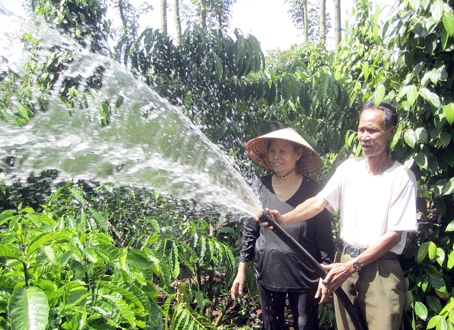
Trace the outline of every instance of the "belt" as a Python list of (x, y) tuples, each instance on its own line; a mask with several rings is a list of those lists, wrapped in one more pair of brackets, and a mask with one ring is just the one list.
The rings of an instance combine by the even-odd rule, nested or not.
[[(351, 256), (352, 257), (356, 257), (358, 256), (366, 250), (366, 248), (353, 247), (345, 244), (343, 244), (343, 246), (342, 250), (343, 254), (347, 254)], [(380, 259), (384, 259), (393, 260), (397, 259), (397, 255), (395, 253), (387, 251), (384, 255), (380, 257)]]

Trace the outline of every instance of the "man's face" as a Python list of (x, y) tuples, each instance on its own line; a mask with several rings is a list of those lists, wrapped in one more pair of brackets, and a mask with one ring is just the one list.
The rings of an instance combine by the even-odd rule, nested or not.
[(394, 126), (387, 129), (384, 122), (384, 111), (372, 109), (368, 109), (363, 112), (360, 118), (358, 129), (358, 138), (363, 150), (365, 156), (369, 158), (374, 157), (387, 157), (388, 153), (387, 146), (396, 131), (396, 127)]

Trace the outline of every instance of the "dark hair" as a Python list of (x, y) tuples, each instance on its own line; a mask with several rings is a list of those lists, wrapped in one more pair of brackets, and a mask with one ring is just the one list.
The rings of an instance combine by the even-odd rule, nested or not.
[(309, 154), (307, 148), (296, 142), (280, 138), (270, 138), (268, 139), (267, 140), (267, 149), (269, 150), (270, 147), (273, 142), (278, 139), (284, 140), (288, 142), (291, 146), (294, 152), (296, 153), (301, 149), (302, 149), (302, 153), (300, 158), (296, 161), (295, 167), (295, 171), (300, 174), (303, 174), (300, 166), (300, 163), (304, 162), (307, 155)]
[(396, 109), (390, 104), (386, 102), (382, 102), (377, 106), (371, 101), (366, 101), (363, 106), (363, 111), (361, 112), (361, 116), (365, 110), (379, 110), (384, 111), (384, 122), (386, 129), (391, 128), (389, 127), (397, 126), (397, 116)]

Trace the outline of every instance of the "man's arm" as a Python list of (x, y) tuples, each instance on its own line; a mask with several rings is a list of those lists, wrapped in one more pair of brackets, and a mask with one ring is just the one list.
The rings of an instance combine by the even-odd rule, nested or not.
[[(329, 204), (326, 200), (318, 196), (314, 196), (300, 204), (293, 210), (283, 215), (281, 215), (278, 211), (274, 210), (267, 210), (268, 213), (274, 217), (275, 221), (277, 221), (281, 227), (285, 227), (293, 224), (298, 222), (307, 220), (315, 216), (321, 212)], [(267, 227), (269, 223), (259, 223), (263, 227)]]
[[(371, 245), (360, 255), (356, 259), (362, 268), (378, 259), (396, 245), (401, 239), (402, 235), (402, 231), (389, 231), (382, 236), (377, 242)], [(322, 265), (325, 269), (329, 271), (323, 282), (329, 289), (333, 291), (337, 290), (346, 279), (352, 274), (356, 272), (355, 268), (353, 266), (353, 261), (345, 263), (336, 263), (329, 265)]]

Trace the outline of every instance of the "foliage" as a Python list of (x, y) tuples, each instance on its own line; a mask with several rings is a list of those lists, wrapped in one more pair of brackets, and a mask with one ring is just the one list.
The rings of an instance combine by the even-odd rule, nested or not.
[(73, 39), (78, 41), (83, 47), (89, 47), (91, 51), (98, 52), (105, 52), (107, 35), (109, 34), (110, 22), (104, 19), (107, 11), (107, 4), (102, 0), (67, 0), (62, 3), (57, 0), (30, 0), (34, 12), (44, 18), (51, 26), (68, 35)]
[[(315, 41), (320, 40), (320, 28), (319, 24), (320, 20), (320, 5), (319, 1), (303, 0), (285, 0), (286, 3), (290, 3), (291, 6), (288, 12), (290, 16), (293, 23), (298, 30), (302, 31), (302, 34), (305, 35), (305, 30), (307, 25), (307, 36), (308, 40)], [(328, 13), (326, 18), (327, 26), (327, 32), (331, 27), (330, 23), (331, 21), (329, 13)], [(307, 22), (305, 21), (307, 18)]]
[[(236, 31), (234, 37), (193, 26), (186, 30), (179, 46), (158, 31), (146, 29), (137, 38), (137, 30), (123, 31), (113, 56), (174, 104), (179, 105), (192, 121), (201, 127), (211, 140), (222, 145), (245, 171), (250, 167), (241, 150), (247, 140), (274, 129), (289, 126), (296, 128), (325, 158), (325, 167), (316, 176), (323, 182), (337, 162), (348, 156), (344, 143), (357, 155), (361, 152), (356, 143), (355, 127), (360, 107), (365, 100), (372, 99), (377, 103), (386, 100), (397, 105), (401, 121), (391, 147), (393, 156), (415, 172), (419, 181), (418, 203), (420, 231), (409, 236), (409, 243), (402, 262), (406, 276), (405, 326), (412, 329), (453, 327), (453, 226), (454, 162), (453, 47), (454, 18), (452, 1), (402, 0), (391, 21), (381, 27), (379, 12), (371, 13), (370, 1), (356, 0), (356, 21), (348, 26), (348, 33), (336, 57), (317, 43), (307, 43), (267, 55), (267, 67), (257, 38)], [(177, 201), (135, 188), (81, 183), (61, 187), (51, 199), (47, 198), (54, 172), (30, 178), (28, 185), (1, 186), (2, 212), (0, 219), (1, 258), (5, 260), (0, 269), (3, 293), (0, 299), (0, 323), (3, 328), (23, 328), (24, 310), (33, 302), (49, 312), (45, 321), (40, 313), (27, 316), (47, 326), (73, 328), (79, 319), (88, 326), (109, 328), (134, 326), (211, 328), (210, 314), (230, 283), (240, 238), (238, 225), (225, 226), (219, 233), (210, 232), (210, 224), (220, 215), (193, 213), (191, 201)], [(2, 72), (1, 80), (0, 119), (23, 125), (39, 110), (46, 110), (49, 94), (57, 94), (60, 101), (72, 107), (86, 108), (102, 84), (104, 68), (100, 66), (86, 82), (77, 77), (63, 80), (61, 74), (74, 55), (59, 46), (44, 54), (39, 50), (43, 44), (31, 33), (24, 36), (27, 51), (31, 54), (23, 72)], [(100, 1), (66, 1), (61, 7), (56, 1), (33, 1), (35, 10), (55, 26), (95, 52), (108, 52), (104, 40), (110, 24), (105, 19), (105, 4)], [(102, 100), (100, 111), (104, 126), (109, 124), (109, 115), (121, 101)], [(212, 18), (222, 11), (222, 26), (228, 19), (222, 6), (231, 4), (224, 1), (203, 1), (212, 11)], [(123, 16), (128, 23), (136, 17), (132, 10)], [(221, 273), (223, 282), (216, 281)]]
[[(453, 180), (454, 172), (452, 116), (453, 102), (452, 92), (453, 88), (454, 15), (452, 2), (438, 1), (405, 1), (401, 3), (393, 18), (380, 29), (377, 13), (370, 15), (367, 1), (357, 1), (359, 22), (354, 24), (351, 35), (343, 45), (339, 58), (344, 67), (338, 67), (337, 78), (345, 77), (351, 91), (351, 101), (371, 99), (378, 103), (385, 99), (397, 104), (400, 121), (396, 135), (391, 145), (394, 156), (415, 172), (419, 185), (418, 192), (419, 232), (410, 236), (403, 264), (407, 281), (406, 304), (406, 327), (414, 329), (429, 328), (445, 329), (454, 327), (452, 298), (454, 291), (452, 269), (454, 265), (453, 238)], [(348, 137), (350, 145), (354, 143), (354, 134)]]
[[(0, 255), (7, 260), (2, 266), (4, 295), (1, 302), (8, 305), (8, 315), (2, 314), (3, 328), (23, 329), (23, 325), (14, 317), (21, 317), (30, 303), (38, 303), (37, 310), (50, 311), (44, 315), (29, 315), (31, 324), (35, 323), (54, 328), (72, 328), (77, 324), (92, 326), (104, 324), (110, 328), (128, 325), (143, 327), (146, 322), (156, 323), (150, 319), (150, 314), (159, 315), (159, 308), (156, 302), (157, 293), (151, 281), (155, 263), (136, 250), (129, 251), (115, 247), (112, 240), (106, 233), (105, 219), (100, 218), (96, 221), (82, 211), (74, 214), (76, 219), (69, 214), (65, 217), (57, 218), (49, 211), (38, 213), (29, 207), (15, 211), (6, 211), (1, 214), (2, 223)], [(143, 276), (142, 285), (138, 286), (137, 277), (143, 271), (151, 275)]]
[[(131, 40), (136, 40), (139, 32), (139, 20), (142, 16), (147, 14), (153, 7), (146, 2), (142, 3), (138, 9), (128, 0), (113, 0), (113, 6), (118, 13), (120, 17), (121, 23), (121, 27), (117, 28), (112, 27), (111, 32), (115, 34), (109, 36), (113, 39), (116, 40), (116, 44), (121, 44), (126, 43)], [(114, 47), (112, 56), (118, 61), (119, 61), (115, 47)], [(120, 35), (118, 39), (114, 39), (118, 36), (116, 35)]]
[(258, 71), (262, 67), (264, 58), (257, 39), (251, 35), (243, 36), (239, 31), (235, 31), (236, 41), (229, 37), (220, 37), (214, 32), (209, 32), (196, 26), (193, 30), (187, 29), (183, 34), (181, 44), (176, 47), (170, 38), (162, 35), (159, 31), (151, 29), (145, 29), (133, 45), (124, 44), (122, 54), (123, 62), (131, 67), (132, 71), (143, 77), (147, 83), (174, 104), (182, 106), (185, 113), (196, 125), (202, 125), (204, 131), (215, 143), (233, 141), (244, 132), (240, 125), (242, 121), (237, 119), (242, 115), (237, 112), (236, 105), (239, 100), (237, 90), (239, 80), (248, 73)]
[[(120, 327), (163, 329), (166, 323), (173, 328), (179, 328), (185, 324), (192, 329), (212, 329), (211, 321), (202, 313), (221, 293), (224, 284), (205, 281), (217, 269), (227, 272), (235, 261), (227, 245), (209, 235), (207, 222), (194, 219), (186, 222), (173, 212), (170, 204), (162, 208), (165, 199), (154, 193), (145, 194), (153, 199), (146, 199), (136, 210), (140, 209), (145, 202), (155, 210), (154, 215), (134, 218), (129, 214), (128, 225), (122, 228), (116, 227), (117, 223), (113, 212), (120, 209), (118, 204), (109, 206), (104, 202), (114, 189), (108, 185), (96, 187), (82, 183), (61, 185), (39, 212), (27, 207), (3, 211), (0, 215), (0, 255), (5, 261), (0, 268), (3, 294), (0, 298), (0, 323), (4, 329), (31, 329), (23, 320), (52, 328), (73, 328), (77, 323), (88, 327), (112, 329)], [(39, 307), (35, 313), (25, 316), (31, 303)], [(134, 233), (130, 241), (120, 240), (130, 231)], [(125, 198), (116, 202), (132, 205), (131, 200)], [(162, 307), (158, 301), (166, 296), (167, 301)], [(212, 297), (206, 294), (211, 291)]]
[(206, 30), (212, 30), (220, 37), (227, 34), (230, 26), (231, 16), (231, 7), (237, 0), (184, 0), (180, 2), (180, 11), (182, 14), (183, 19), (186, 23), (186, 25), (191, 26), (191, 29), (198, 26)]

